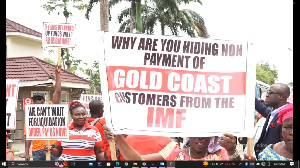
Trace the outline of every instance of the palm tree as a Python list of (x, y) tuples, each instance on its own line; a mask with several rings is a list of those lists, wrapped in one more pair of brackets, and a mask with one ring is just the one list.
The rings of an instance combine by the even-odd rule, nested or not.
[[(168, 27), (171, 31), (172, 35), (178, 35), (179, 29), (188, 34), (189, 36), (194, 37), (197, 35), (200, 37), (209, 37), (207, 30), (205, 26), (204, 19), (199, 14), (194, 11), (186, 9), (179, 10), (178, 6), (183, 3), (188, 3), (193, 0), (155, 0), (151, 2), (153, 7), (149, 6), (147, 2), (141, 6), (142, 18), (143, 27), (142, 32), (148, 34), (154, 34), (154, 28), (159, 22), (161, 29), (161, 34), (164, 35), (165, 33), (165, 28)], [(129, 28), (130, 23), (135, 23), (135, 20), (127, 19), (125, 20), (123, 19), (135, 13), (130, 12), (130, 8), (126, 8), (118, 15), (118, 20), (121, 25), (119, 29), (120, 32), (131, 32)], [(202, 4), (200, 0), (194, 1)]]
[[(118, 19), (120, 24), (123, 20), (123, 17), (127, 17), (130, 16), (130, 19), (123, 22), (125, 23), (120, 26), (120, 29), (125, 30), (125, 32), (133, 32), (134, 27), (136, 28), (136, 32), (138, 33), (142, 33), (143, 32), (143, 28), (141, 14), (142, 7), (141, 0), (126, 0), (129, 1), (131, 5), (130, 8), (127, 8), (122, 11), (120, 15), (121, 15), (121, 22), (118, 16)], [(110, 3), (110, 8), (119, 3), (123, 1), (121, 0), (111, 0)]]
[[(100, 27), (101, 31), (109, 31), (109, 1), (107, 0), (100, 0)], [(81, 9), (86, 8), (86, 11), (85, 18), (89, 20), (89, 15), (93, 7), (94, 3), (98, 3), (99, 0), (89, 0), (89, 4), (87, 5), (81, 5), (84, 7)]]

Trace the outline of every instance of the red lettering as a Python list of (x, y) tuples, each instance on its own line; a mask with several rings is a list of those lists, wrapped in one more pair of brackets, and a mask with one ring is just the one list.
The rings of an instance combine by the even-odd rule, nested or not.
[(184, 119), (185, 121), (185, 117), (182, 116), (182, 113), (186, 113), (186, 109), (177, 109), (176, 112), (176, 128), (181, 128), (181, 124)]
[(33, 136), (34, 132), (34, 128), (28, 128), (29, 130), (29, 136)]
[(162, 123), (162, 127), (165, 128), (166, 128), (166, 124), (168, 120), (168, 128), (172, 128), (173, 127), (174, 113), (174, 109), (172, 108), (168, 108), (166, 109), (166, 113), (164, 113), (164, 108), (158, 107), (156, 110), (156, 116), (155, 125), (156, 127), (160, 127), (161, 121)]
[[(187, 118), (183, 116), (183, 113), (186, 113), (186, 109), (176, 109), (176, 113), (174, 116), (175, 109), (173, 108), (168, 108), (156, 107), (156, 111), (155, 112), (154, 107), (148, 107), (147, 123), (147, 127), (153, 127), (154, 112), (156, 114), (155, 121), (155, 127), (167, 128), (166, 127), (168, 122), (168, 128), (174, 128), (174, 124), (175, 126), (175, 128), (181, 128), (182, 124), (182, 122)], [(174, 122), (174, 117), (176, 117), (175, 120)]]
[(154, 107), (148, 107), (147, 123), (147, 127), (153, 127), (153, 121)]
[(48, 132), (49, 128), (42, 128), (43, 133), (46, 138), (48, 136)]
[(35, 128), (35, 132), (34, 136), (36, 137), (40, 136), (40, 129), (39, 128)]
[(68, 130), (65, 128), (61, 128), (62, 132), (61, 131), (61, 136), (64, 137), (67, 135), (66, 131)]
[(61, 128), (57, 128), (56, 131), (56, 136), (61, 136)]
[(13, 97), (14, 95), (14, 89), (16, 86), (16, 84), (7, 84), (6, 87), (6, 97)]

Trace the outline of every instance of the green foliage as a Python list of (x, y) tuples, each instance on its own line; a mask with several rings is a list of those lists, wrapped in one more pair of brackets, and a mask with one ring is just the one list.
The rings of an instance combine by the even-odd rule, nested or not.
[(55, 61), (54, 61), (51, 59), (47, 57), (46, 57), (44, 58), (43, 59), (43, 60), (53, 65), (55, 65)]
[(80, 59), (74, 59), (74, 57), (70, 54), (68, 54), (64, 55), (65, 51), (64, 50), (66, 49), (61, 50), (63, 51), (62, 54), (61, 61), (63, 65), (63, 69), (65, 69), (65, 65), (68, 66), (70, 66), (70, 68), (69, 72), (73, 73), (77, 75), (76, 72), (77, 69), (81, 69), (79, 68), (78, 68), (80, 64), (83, 64), (88, 65)]
[[(56, 8), (58, 7), (63, 9), (62, 14), (67, 18), (70, 16), (72, 16), (72, 13), (67, 9), (69, 0), (51, 0), (46, 3), (47, 4), (42, 5), (43, 8), (47, 11), (48, 11), (49, 16), (50, 14), (50, 13), (58, 9)], [(73, 0), (73, 2), (74, 2), (78, 0)], [(58, 16), (60, 13), (61, 12), (58, 12)]]
[(273, 66), (272, 68), (271, 68), (269, 63), (267, 62), (263, 63), (265, 62), (261, 62), (256, 64), (256, 79), (266, 83), (270, 85), (274, 84), (275, 82), (278, 78), (278, 71), (274, 65)]
[(15, 153), (16, 152), (20, 152), (20, 150), (18, 149), (10, 149)]
[(93, 64), (92, 68), (83, 69), (81, 68), (80, 70), (85, 73), (88, 77), (88, 81), (89, 80), (93, 83), (90, 86), (90, 90), (87, 90), (87, 94), (101, 94), (101, 85), (100, 78), (99, 63), (98, 61), (94, 61)]
[[(148, 34), (154, 34), (154, 27), (159, 23), (160, 23), (162, 35), (164, 35), (165, 29), (166, 28), (170, 29), (172, 35), (178, 35), (180, 30), (188, 34), (189, 36), (194, 37), (198, 36), (200, 37), (204, 37), (208, 38), (209, 36), (207, 30), (205, 26), (204, 19), (197, 12), (187, 9), (179, 10), (179, 5), (183, 3), (196, 2), (202, 5), (202, 2), (199, 0), (151, 0), (152, 3), (148, 3), (142, 4), (141, 8), (142, 18), (142, 32)], [(119, 30), (119, 32), (130, 32), (130, 25), (132, 21), (134, 24), (134, 28), (136, 28), (136, 19), (132, 20), (130, 18), (131, 14), (132, 15), (136, 16), (135, 8), (132, 14), (130, 9), (135, 5), (131, 5), (131, 6), (121, 11), (121, 12), (118, 16), (118, 22), (121, 23)], [(122, 1), (120, 0), (113, 0), (110, 5), (110, 7)], [(133, 0), (128, 0), (133, 3), (137, 2)]]

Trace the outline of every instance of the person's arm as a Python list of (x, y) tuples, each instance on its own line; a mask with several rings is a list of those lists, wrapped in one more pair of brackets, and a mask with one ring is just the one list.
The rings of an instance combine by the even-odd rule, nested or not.
[(31, 145), (32, 140), (25, 140), (25, 160), (28, 161), (30, 160), (29, 150)]
[(110, 132), (109, 128), (105, 125), (103, 126), (104, 130), (104, 135), (107, 140), (115, 140), (115, 142), (120, 150), (120, 151), (125, 159), (126, 160), (133, 160), (137, 161), (142, 160), (158, 160), (162, 161), (165, 159), (158, 153), (145, 155), (141, 155), (128, 144), (122, 135), (114, 135), (114, 134)]
[(96, 160), (98, 161), (105, 160), (104, 157), (104, 153), (101, 149), (101, 145), (97, 146), (96, 147), (95, 145), (94, 150), (96, 156)]
[(221, 146), (227, 150), (227, 154), (228, 154), (230, 160), (235, 161), (241, 161), (241, 158), (239, 154), (238, 156), (234, 158), (230, 158), (230, 156), (234, 155), (237, 150), (236, 147), (236, 140), (233, 135), (228, 133), (224, 133), (220, 138), (217, 143)]
[(244, 153), (244, 159), (241, 161), (256, 161), (256, 158), (253, 156), (249, 156), (248, 154)]
[(62, 147), (59, 145), (55, 144), (55, 146), (53, 149), (51, 144), (50, 147), (47, 147), (45, 144), (44, 149), (46, 153), (49, 149), (50, 150), (50, 154), (55, 157), (60, 157), (62, 153)]
[(255, 97), (255, 110), (259, 112), (263, 117), (267, 118), (268, 114), (272, 112), (272, 109), (264, 104)]
[(54, 92), (52, 100), (53, 104), (59, 104), (59, 100), (61, 95), (61, 77), (60, 79), (61, 64), (60, 66), (56, 65), (55, 72), (56, 77), (55, 88), (55, 92)]

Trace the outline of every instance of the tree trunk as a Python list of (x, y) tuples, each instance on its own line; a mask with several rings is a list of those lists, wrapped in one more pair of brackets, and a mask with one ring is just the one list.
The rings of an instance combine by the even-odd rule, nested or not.
[(164, 22), (164, 20), (162, 18), (161, 25), (161, 35), (165, 35)]
[(109, 29), (109, 5), (108, 0), (100, 0), (100, 27), (101, 31), (107, 31), (108, 33)]
[(131, 10), (130, 13), (130, 33), (133, 33), (134, 25), (134, 10), (133, 9), (134, 1), (132, 1), (131, 9), (129, 10)]
[(137, 23), (136, 28), (136, 33), (142, 33), (142, 26), (141, 11), (141, 0), (136, 0), (136, 25)]

